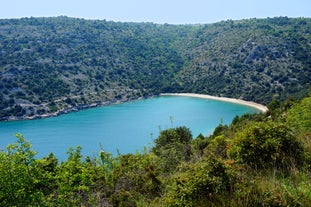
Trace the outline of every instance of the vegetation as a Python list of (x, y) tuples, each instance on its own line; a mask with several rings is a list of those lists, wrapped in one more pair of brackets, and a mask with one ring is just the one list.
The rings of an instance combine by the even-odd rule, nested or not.
[(0, 19), (0, 120), (33, 118), (59, 114), (118, 101), (124, 101), (141, 97), (156, 95), (163, 92), (191, 92), (245, 99), (267, 104), (273, 99), (282, 101), (293, 98), (306, 96), (310, 82), (311, 54), (311, 20), (303, 18), (289, 18), (285, 17), (236, 21), (227, 21), (206, 25), (162, 25), (150, 23), (122, 23), (94, 20), (75, 19), (62, 16), (53, 18)]
[(30, 144), (22, 135), (17, 134), (17, 142), (10, 145), (4, 150), (0, 152), (0, 206), (7, 206), (311, 206), (310, 178), (311, 168), (311, 96), (298, 101), (282, 102), (278, 104), (272, 101), (270, 111), (265, 114), (244, 115), (240, 117), (236, 117), (230, 125), (219, 125), (211, 136), (205, 137), (201, 135), (193, 139), (190, 130), (185, 127), (177, 127), (161, 131), (150, 150), (145, 149), (142, 153), (120, 155), (113, 157), (108, 152), (100, 151), (98, 157), (82, 157), (80, 147), (68, 150), (68, 160), (58, 164), (57, 158), (52, 154), (37, 160)]
[(46, 18), (0, 19), (0, 120), (6, 120), (42, 117), (114, 102), (158, 94), (162, 92), (193, 92), (251, 100), (268, 105), (269, 111), (265, 114), (246, 115), (235, 118), (230, 125), (219, 125), (211, 136), (198, 135), (194, 140), (188, 127), (178, 127), (162, 131), (151, 149), (146, 149), (140, 153), (114, 156), (102, 150), (97, 157), (82, 157), (80, 147), (68, 150), (68, 159), (60, 163), (52, 153), (46, 157), (38, 159), (29, 142), (20, 134), (16, 135), (18, 141), (0, 150), (0, 206), (283, 206), (311, 206), (311, 188), (310, 184), (311, 162), (311, 97), (307, 95), (311, 76), (311, 20), (303, 18), (292, 19), (285, 17), (236, 21), (225, 21), (208, 25), (161, 25), (149, 23), (117, 23), (104, 21), (76, 19), (66, 17)]
[(196, 37), (193, 42), (193, 47), (189, 48), (188, 54), (191, 58), (179, 75), (177, 79), (187, 91), (206, 93), (220, 96), (240, 98), (266, 104), (275, 99), (284, 101), (292, 97), (301, 97), (306, 95), (310, 82), (310, 62), (311, 58), (310, 53), (311, 49), (310, 44), (310, 23), (308, 19), (293, 19), (282, 17), (280, 18), (256, 19), (236, 21), (227, 21), (204, 26), (196, 33)]

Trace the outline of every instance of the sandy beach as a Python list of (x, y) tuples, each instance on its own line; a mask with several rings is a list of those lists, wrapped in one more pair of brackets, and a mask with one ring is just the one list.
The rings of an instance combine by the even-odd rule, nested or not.
[(222, 97), (218, 97), (209, 95), (202, 94), (188, 93), (164, 93), (159, 95), (164, 96), (185, 96), (190, 97), (203, 98), (207, 99), (223, 101), (228, 102), (245, 105), (255, 108), (263, 112), (264, 113), (268, 111), (268, 108), (265, 106), (254, 102), (246, 101), (239, 99)]

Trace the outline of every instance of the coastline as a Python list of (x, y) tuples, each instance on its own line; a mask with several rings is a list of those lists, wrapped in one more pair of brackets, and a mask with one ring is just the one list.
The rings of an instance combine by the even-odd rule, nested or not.
[(54, 112), (50, 112), (42, 114), (36, 114), (32, 116), (10, 116), (0, 119), (0, 122), (21, 121), (24, 120), (30, 120), (43, 119), (53, 117), (62, 116), (60, 115), (76, 112), (87, 109), (105, 106), (108, 106), (116, 104), (120, 104), (131, 101), (144, 99), (149, 98), (154, 96), (147, 96), (145, 97), (126, 98), (124, 99), (115, 99), (101, 102), (91, 103), (82, 104), (77, 106), (73, 106), (60, 109)]
[(160, 96), (183, 96), (188, 97), (201, 98), (213, 100), (217, 100), (221, 101), (234, 103), (249, 106), (255, 108), (259, 110), (264, 113), (268, 111), (268, 108), (265, 106), (254, 102), (242, 100), (242, 99), (229, 98), (225, 97), (220, 97), (208, 95), (203, 94), (189, 93), (161, 93)]
[[(61, 109), (55, 112), (49, 113), (40, 114), (36, 114), (32, 116), (23, 116), (19, 117), (13, 116), (6, 117), (5, 119), (0, 119), (0, 122), (10, 121), (27, 120), (42, 119), (46, 118), (59, 116), (65, 114), (75, 112), (86, 109), (98, 107), (111, 105), (115, 104), (119, 104), (130, 101), (143, 99), (153, 97), (155, 96), (148, 96), (146, 97), (140, 97), (121, 99), (119, 100), (115, 99), (108, 101), (84, 104)], [(269, 109), (265, 106), (254, 102), (242, 100), (240, 99), (221, 97), (214, 96), (202, 94), (190, 93), (161, 93), (160, 96), (181, 96), (198, 98), (202, 98), (206, 99), (223, 101), (249, 106), (257, 109), (263, 113), (267, 112), (268, 110)]]

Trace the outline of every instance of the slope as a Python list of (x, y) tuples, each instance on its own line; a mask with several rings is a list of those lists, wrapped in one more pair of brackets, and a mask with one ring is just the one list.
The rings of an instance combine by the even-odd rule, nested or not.
[(269, 19), (256, 19), (237, 21), (226, 21), (210, 25), (204, 25), (197, 33), (193, 41), (193, 45), (188, 54), (191, 59), (180, 74), (176, 78), (176, 82), (180, 83), (184, 91), (191, 92), (197, 92), (221, 96), (245, 99), (266, 104), (270, 102), (273, 98), (283, 100), (293, 97), (301, 97), (306, 94), (309, 86), (311, 74), (311, 23), (310, 19), (292, 19), (284, 17)]
[(62, 16), (54, 18), (38, 18), (6, 19), (0, 20), (0, 120), (24, 119), (51, 116), (100, 105), (155, 95), (165, 92), (190, 92), (237, 98), (267, 104), (273, 99), (285, 100), (291, 97), (301, 97), (307, 94), (311, 75), (311, 20), (303, 18), (292, 19), (285, 17), (234, 21), (230, 20), (208, 25), (162, 25), (150, 23), (124, 23), (70, 18)]

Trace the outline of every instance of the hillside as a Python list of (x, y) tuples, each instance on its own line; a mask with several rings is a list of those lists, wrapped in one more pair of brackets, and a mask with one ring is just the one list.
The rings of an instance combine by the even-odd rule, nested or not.
[(183, 87), (186, 91), (203, 93), (222, 96), (238, 98), (268, 104), (273, 98), (283, 100), (293, 97), (300, 97), (305, 95), (310, 83), (311, 73), (311, 23), (310, 19), (291, 19), (284, 17), (285, 18), (262, 19), (258, 20), (256, 19), (237, 21), (228, 21), (204, 26), (196, 33), (193, 45), (190, 49), (187, 55), (190, 56), (190, 60), (176, 79)]
[(281, 18), (235, 21), (227, 21), (206, 25), (161, 25), (150, 23), (125, 23), (57, 17), (58, 18), (38, 18), (6, 19), (0, 20), (0, 120), (34, 118), (59, 114), (90, 107), (149, 96), (156, 95), (162, 92), (191, 92), (245, 99), (267, 104), (273, 99), (285, 100), (291, 97), (301, 97), (307, 94), (311, 75), (311, 19), (297, 19)]
[(181, 27), (173, 27), (164, 25), (125, 23), (117, 23), (102, 21), (91, 21), (61, 17), (56, 18), (29, 18), (17, 20), (0, 20), (0, 45), (1, 57), (0, 61), (1, 79), (1, 117), (5, 119), (8, 115), (25, 116), (30, 116), (56, 112), (60, 110), (74, 110), (87, 107), (91, 104), (99, 104), (125, 100), (156, 94), (165, 86), (167, 79), (171, 79), (183, 66), (183, 58), (171, 47), (172, 43), (191, 30)]

